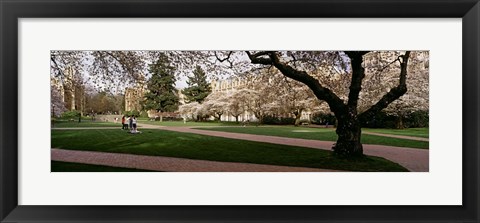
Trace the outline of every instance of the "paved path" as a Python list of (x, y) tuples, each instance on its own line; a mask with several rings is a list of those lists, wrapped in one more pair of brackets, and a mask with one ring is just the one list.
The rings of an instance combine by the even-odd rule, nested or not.
[[(331, 150), (334, 142), (293, 138), (248, 134), (215, 131), (196, 129), (189, 127), (173, 127), (143, 124), (138, 127), (160, 129), (171, 131), (190, 133), (213, 136), (236, 139), (270, 143), (304, 147), (327, 150)], [(429, 149), (419, 149), (400, 147), (377, 145), (363, 144), (364, 154), (367, 155), (382, 157), (402, 165), (410, 171), (419, 172), (429, 172)]]
[[(411, 136), (399, 135), (392, 134), (378, 133), (365, 130), (362, 129), (362, 134), (367, 134), (381, 136), (393, 138), (407, 139), (411, 140), (422, 141), (429, 141), (429, 139), (427, 138)], [(325, 126), (323, 125), (308, 125), (304, 127), (315, 128), (325, 128)], [(333, 127), (328, 127), (331, 128), (334, 132), (335, 128)]]
[(151, 156), (100, 152), (68, 150), (51, 148), (51, 159), (57, 161), (80, 163), (89, 164), (128, 168), (132, 168), (146, 170), (160, 171), (177, 172), (337, 172), (337, 170), (333, 170), (298, 167), (293, 167), (270, 165), (256, 164), (225, 162), (198, 160), (157, 156)]
[(428, 142), (429, 140), (429, 138), (417, 137), (413, 136), (395, 135), (390, 134), (378, 133), (366, 131), (362, 131), (363, 134), (366, 134), (380, 136), (394, 138), (406, 139), (420, 141), (424, 141)]

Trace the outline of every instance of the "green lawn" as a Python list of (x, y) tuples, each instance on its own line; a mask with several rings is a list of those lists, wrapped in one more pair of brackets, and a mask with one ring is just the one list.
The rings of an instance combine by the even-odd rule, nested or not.
[(378, 157), (367, 157), (348, 160), (334, 157), (331, 151), (316, 149), (281, 145), (216, 137), (187, 133), (182, 133), (160, 130), (143, 130), (143, 134), (130, 134), (121, 130), (107, 129), (103, 130), (94, 129), (90, 130), (52, 130), (52, 148), (57, 148), (77, 150), (86, 150), (107, 152), (165, 156), (217, 161), (252, 163), (319, 168), (354, 171), (408, 171), (396, 163)]
[(372, 129), (364, 128), (366, 129), (362, 129), (362, 131), (378, 133), (389, 134), (395, 135), (412, 136), (416, 137), (429, 138), (429, 128), (418, 128), (398, 129)]
[(241, 125), (241, 124), (233, 122), (196, 122), (192, 121), (184, 123), (183, 121), (162, 121), (164, 122), (157, 121), (139, 120), (139, 123), (143, 123), (148, 124), (166, 126), (186, 126), (190, 127), (193, 126), (197, 127), (208, 126), (237, 126)]
[[(334, 129), (330, 128), (312, 128), (304, 127), (282, 126), (264, 126), (260, 127), (248, 126), (246, 127), (230, 127), (208, 128), (198, 128), (200, 129), (216, 131), (220, 131), (251, 134), (262, 135), (276, 136), (292, 138), (310, 139), (328, 141), (337, 141), (337, 136)], [(386, 137), (364, 134), (362, 134), (362, 143), (367, 144), (385, 145), (392, 146), (415, 148), (428, 149), (429, 143), (427, 142), (411, 140)]]
[(121, 128), (121, 121), (119, 121), (119, 123), (108, 122), (96, 121), (86, 120), (82, 120), (79, 124), (78, 120), (74, 121), (56, 121), (53, 123), (53, 127), (56, 128), (63, 128), (82, 127), (118, 127), (120, 130)]
[(51, 171), (54, 172), (153, 172), (149, 170), (134, 169), (130, 168), (126, 168), (114, 167), (99, 165), (84, 164), (78, 163), (64, 162), (56, 161), (52, 161), (51, 164)]

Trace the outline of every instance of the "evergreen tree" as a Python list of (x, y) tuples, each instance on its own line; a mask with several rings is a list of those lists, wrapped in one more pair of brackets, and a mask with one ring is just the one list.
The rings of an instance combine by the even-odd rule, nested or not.
[(179, 99), (175, 87), (175, 75), (174, 77), (175, 68), (171, 65), (168, 57), (164, 54), (160, 54), (156, 62), (149, 65), (149, 71), (153, 76), (148, 80), (147, 85), (148, 90), (143, 101), (143, 106), (145, 110), (155, 109), (158, 112), (172, 112), (178, 110)]
[(211, 93), (211, 89), (210, 85), (207, 81), (206, 79), (206, 75), (202, 68), (200, 66), (196, 66), (196, 68), (193, 72), (193, 76), (189, 76), (187, 81), (188, 87), (183, 90), (182, 92), (185, 96), (185, 100), (187, 103), (194, 102), (202, 103), (207, 96)]

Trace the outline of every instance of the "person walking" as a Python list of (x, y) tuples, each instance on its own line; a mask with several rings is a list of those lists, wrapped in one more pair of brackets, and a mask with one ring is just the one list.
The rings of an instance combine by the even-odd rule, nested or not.
[(132, 130), (133, 121), (133, 117), (131, 115), (129, 118), (129, 129)]
[(126, 129), (125, 128), (125, 116), (122, 116), (121, 123), (122, 121), (122, 130)]
[(135, 116), (133, 116), (132, 125), (133, 129), (133, 133), (134, 131), (136, 134), (137, 130), (137, 120)]

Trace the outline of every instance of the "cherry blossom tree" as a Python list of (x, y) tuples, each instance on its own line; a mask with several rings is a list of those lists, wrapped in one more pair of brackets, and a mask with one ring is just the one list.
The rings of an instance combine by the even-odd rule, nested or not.
[(196, 113), (196, 109), (199, 105), (199, 103), (197, 102), (193, 102), (181, 105), (180, 104), (178, 111), (184, 120), (191, 119), (196, 119), (197, 114)]
[(193, 102), (181, 105), (180, 104), (178, 111), (183, 118), (187, 119), (191, 119), (196, 121), (200, 121), (206, 117), (211, 115), (212, 114), (208, 109), (208, 107), (204, 105), (205, 103), (199, 104), (201, 103), (196, 102)]
[[(406, 80), (406, 85), (409, 86), (405, 94), (389, 104), (383, 111), (390, 115), (397, 116), (396, 128), (404, 128), (403, 118), (416, 111), (428, 111), (429, 105), (429, 79), (428, 70), (429, 66), (428, 61), (428, 51), (415, 51), (410, 54), (411, 63), (408, 67), (408, 77)], [(362, 84), (362, 91), (359, 98), (359, 111), (364, 112), (375, 102), (380, 100), (382, 95), (390, 89), (394, 88), (398, 80), (398, 70), (401, 67), (396, 63), (392, 63), (392, 58), (397, 58), (401, 55), (400, 52), (391, 51), (367, 55), (365, 58), (364, 66), (367, 71), (365, 79)]]
[(50, 94), (51, 100), (51, 113), (52, 117), (60, 117), (63, 112), (67, 111), (65, 104), (62, 97), (61, 92), (55, 87), (53, 86), (50, 88), (51, 92), (51, 96)]
[(255, 89), (248, 89), (245, 91), (245, 95), (247, 100), (245, 106), (246, 104), (247, 111), (253, 113), (258, 120), (259, 123), (263, 123), (263, 120), (266, 115), (268, 115), (271, 110), (271, 109), (275, 107), (275, 103), (273, 103), (270, 96), (268, 91), (265, 90), (265, 86), (256, 86), (259, 88)]
[(409, 78), (407, 78), (407, 85), (410, 86), (405, 94), (397, 100), (391, 103), (385, 110), (388, 113), (397, 116), (397, 128), (404, 128), (403, 118), (417, 111), (429, 111), (429, 83), (428, 66), (429, 68), (428, 59), (428, 51), (421, 54), (417, 52), (412, 52), (414, 58), (415, 56), (418, 62), (420, 61), (410, 68), (409, 73)]
[(308, 110), (313, 111), (317, 111), (316, 107), (320, 105), (321, 101), (318, 100), (313, 94), (310, 89), (298, 82), (289, 80), (285, 80), (283, 86), (283, 94), (278, 94), (280, 95), (279, 100), (281, 100), (281, 104), (284, 111), (290, 114), (294, 114), (295, 120), (294, 125), (299, 126), (303, 112)]
[(238, 123), (239, 121), (239, 116), (243, 114), (247, 111), (248, 91), (244, 89), (240, 89), (238, 90), (233, 90), (229, 95), (230, 100), (228, 100), (227, 105), (227, 109), (229, 114), (235, 118), (235, 122)]
[(216, 92), (212, 93), (206, 97), (204, 102), (202, 103), (203, 107), (203, 110), (207, 111), (206, 114), (214, 116), (217, 120), (221, 121), (221, 119), (222, 115), (228, 111), (228, 106), (229, 96), (227, 92), (223, 92), (219, 91), (220, 92)]
[[(394, 58), (389, 65), (394, 64), (398, 66), (396, 83), (390, 88), (386, 88), (387, 93), (376, 94), (381, 98), (363, 112), (359, 113), (358, 104), (363, 81), (366, 76), (366, 71), (363, 61), (365, 55), (370, 54), (379, 54), (379, 52), (359, 51), (331, 52), (283, 52), (267, 51), (251, 52), (247, 51), (246, 53), (253, 64), (275, 67), (285, 76), (302, 83), (309, 87), (317, 98), (328, 103), (331, 110), (336, 116), (338, 123), (336, 131), (338, 138), (336, 143), (333, 149), (336, 154), (343, 157), (363, 156), (363, 147), (360, 141), (361, 135), (361, 129), (360, 120), (365, 119), (369, 119), (407, 92), (407, 83), (408, 65), (411, 51), (402, 52), (398, 57)], [(341, 94), (321, 83), (320, 78), (317, 78), (311, 68), (318, 71), (317, 67), (323, 67), (324, 70), (338, 70), (339, 75), (349, 76), (348, 95), (342, 98)], [(388, 66), (379, 70), (381, 74), (384, 69), (395, 69)]]

